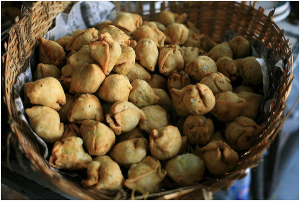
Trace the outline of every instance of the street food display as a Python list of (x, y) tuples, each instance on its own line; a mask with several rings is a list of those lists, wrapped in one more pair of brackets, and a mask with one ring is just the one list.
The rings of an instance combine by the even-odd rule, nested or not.
[(224, 175), (235, 168), (239, 160), (239, 151), (249, 149), (262, 131), (262, 127), (256, 123), (260, 108), (263, 102), (263, 95), (254, 90), (257, 85), (261, 83), (263, 78), (260, 64), (257, 57), (252, 56), (249, 41), (240, 35), (227, 42), (217, 43), (187, 21), (187, 14), (180, 15), (169, 11), (162, 11), (158, 16), (157, 21), (143, 21), (140, 15), (122, 12), (112, 21), (104, 21), (94, 27), (82, 30), (54, 41), (39, 38), (39, 61), (33, 82), (26, 83), (23, 88), (30, 104), (26, 110), (31, 128), (47, 143), (53, 144), (49, 164), (54, 168), (62, 170), (86, 170), (85, 178), (80, 182), (84, 187), (98, 190), (117, 191), (125, 187), (141, 194), (158, 192), (166, 178), (181, 186), (197, 185), (206, 175)]

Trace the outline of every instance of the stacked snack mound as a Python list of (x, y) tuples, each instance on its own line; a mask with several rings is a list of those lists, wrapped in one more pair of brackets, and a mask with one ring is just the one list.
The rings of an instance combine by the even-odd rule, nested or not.
[(187, 20), (187, 14), (180, 15), (169, 11), (162, 11), (158, 16), (157, 21), (144, 21), (138, 14), (124, 13), (118, 14), (114, 21), (105, 21), (85, 30), (78, 30), (70, 36), (65, 36), (55, 41), (39, 38), (39, 62), (34, 77), (35, 81), (24, 85), (26, 97), (30, 102), (26, 110), (30, 125), (35, 132), (53, 148), (48, 162), (54, 168), (63, 170), (67, 169), (75, 171), (83, 177), (81, 183), (84, 187), (114, 193), (125, 187), (140, 194), (153, 193), (180, 186), (191, 186), (201, 182), (213, 175), (224, 175), (234, 169), (239, 161), (239, 152), (250, 148), (262, 132), (262, 127), (256, 122), (261, 113), (260, 108), (263, 103), (262, 88), (263, 77), (259, 58), (252, 56), (250, 43), (245, 37), (237, 36), (227, 42), (217, 43), (203, 33)]

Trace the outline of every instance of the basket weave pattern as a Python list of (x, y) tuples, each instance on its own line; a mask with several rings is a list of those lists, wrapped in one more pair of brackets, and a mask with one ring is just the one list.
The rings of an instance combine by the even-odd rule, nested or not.
[[(292, 53), (284, 34), (272, 20), (274, 14), (274, 10), (267, 16), (263, 14), (263, 8), (254, 9), (254, 6), (248, 6), (242, 3), (232, 2), (191, 2), (178, 5), (176, 2), (170, 2), (171, 5), (167, 8), (166, 3), (162, 3), (161, 10), (168, 9), (174, 12), (181, 13), (187, 13), (191, 22), (196, 23), (196, 27), (200, 29), (202, 33), (206, 34), (217, 42), (221, 42), (225, 31), (232, 31), (241, 35), (249, 39), (255, 40), (282, 56), (284, 64), (284, 71), (280, 84), (276, 99), (272, 104), (269, 120), (265, 123), (263, 132), (253, 147), (243, 154), (237, 167), (229, 173), (223, 176), (217, 176), (208, 179), (196, 186), (182, 188), (148, 195), (151, 198), (155, 197), (161, 199), (198, 199), (209, 198), (208, 192), (212, 193), (230, 186), (233, 180), (243, 177), (245, 170), (256, 166), (261, 158), (261, 154), (268, 148), (280, 130), (283, 123), (283, 112), (286, 100), (290, 91), (293, 76), (291, 68), (292, 60)], [(80, 199), (122, 199), (131, 197), (123, 190), (112, 197), (104, 192), (97, 192), (93, 190), (83, 188), (80, 184), (66, 179), (60, 174), (53, 170), (45, 161), (40, 153), (39, 148), (26, 125), (20, 118), (17, 112), (14, 102), (15, 97), (13, 85), (15, 84), (17, 76), (25, 70), (26, 64), (28, 58), (37, 46), (37, 38), (46, 34), (53, 24), (54, 19), (59, 12), (67, 11), (72, 7), (73, 2), (35, 2), (31, 8), (23, 9), (19, 21), (10, 29), (6, 55), (4, 59), (5, 67), (4, 79), (2, 78), (5, 93), (5, 101), (11, 121), (11, 126), (12, 132), (17, 140), (21, 151), (31, 162), (35, 169), (51, 183), (65, 193)], [(141, 15), (144, 20), (156, 20), (155, 2), (150, 2), (150, 14), (146, 15), (143, 14), (143, 2), (137, 2), (137, 14)], [(136, 197), (136, 199), (143, 199), (143, 196)]]

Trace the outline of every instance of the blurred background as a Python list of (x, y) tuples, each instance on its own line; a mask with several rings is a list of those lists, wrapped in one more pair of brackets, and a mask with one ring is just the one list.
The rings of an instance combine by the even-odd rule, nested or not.
[[(235, 181), (233, 186), (229, 190), (220, 191), (213, 195), (213, 199), (221, 200), (226, 199), (255, 199), (264, 200), (268, 199), (273, 200), (299, 200), (299, 103), (298, 103), (286, 121), (279, 135), (269, 149), (264, 153), (262, 162), (257, 167), (247, 171), (248, 175), (244, 179)], [(292, 89), (287, 104), (286, 113), (291, 109), (299, 94), (299, 5), (299, 1), (260, 1), (254, 5), (257, 9), (259, 6), (264, 7), (266, 16), (276, 6), (275, 14), (273, 19), (280, 28), (285, 30), (286, 38), (290, 39), (291, 47), (293, 54), (293, 72), (295, 77), (293, 83)], [(33, 195), (30, 189), (35, 189), (29, 187), (25, 189), (17, 186), (18, 182), (27, 182), (17, 177), (18, 175), (3, 178), (3, 175), (7, 173), (5, 168), (1, 167), (1, 199), (8, 200), (37, 199), (37, 197)], [(2, 55), (4, 51), (3, 44), (7, 36), (6, 32), (15, 23), (15, 18), (21, 14), (22, 5), (29, 6), (34, 2), (18, 1), (1, 1), (1, 33)], [(120, 1), (115, 4), (120, 7), (124, 12), (130, 8), (135, 8), (135, 2)], [(161, 2), (157, 2), (156, 6), (159, 10)], [(144, 5), (146, 10), (149, 5), (145, 1)], [(5, 116), (2, 111), (2, 126)], [(47, 188), (41, 188), (40, 190), (47, 192)], [(5, 157), (2, 154), (2, 164)], [(247, 4), (253, 4), (253, 2), (247, 2)], [(39, 182), (44, 183), (43, 178)], [(2, 132), (6, 130), (2, 128)], [(64, 196), (60, 198), (66, 199)], [(40, 185), (36, 184), (31, 185)]]

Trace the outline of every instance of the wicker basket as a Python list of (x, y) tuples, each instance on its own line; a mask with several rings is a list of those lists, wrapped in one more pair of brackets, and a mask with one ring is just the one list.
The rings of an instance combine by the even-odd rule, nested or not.
[[(241, 157), (238, 166), (232, 171), (225, 175), (207, 179), (198, 185), (148, 195), (148, 198), (167, 199), (196, 199), (211, 198), (211, 194), (221, 189), (229, 187), (235, 179), (245, 176), (245, 170), (256, 166), (261, 158), (261, 154), (268, 148), (280, 130), (284, 121), (283, 112), (286, 100), (290, 91), (293, 77), (292, 68), (292, 53), (287, 40), (284, 35), (284, 31), (279, 29), (277, 25), (272, 21), (274, 10), (267, 16), (263, 14), (264, 8), (254, 9), (254, 5), (248, 6), (243, 3), (232, 2), (190, 2), (177, 5), (177, 2), (170, 2), (169, 8), (165, 2), (161, 4), (161, 10), (168, 9), (174, 12), (181, 13), (188, 13), (190, 21), (194, 23), (203, 33), (208, 35), (217, 42), (221, 42), (225, 31), (232, 31), (245, 37), (259, 42), (273, 51), (281, 55), (284, 63), (284, 72), (280, 81), (279, 90), (276, 95), (276, 99), (272, 104), (268, 121), (265, 123), (263, 132), (253, 147)], [(30, 131), (18, 115), (14, 101), (16, 97), (13, 87), (18, 75), (23, 72), (26, 67), (28, 58), (37, 46), (36, 38), (42, 36), (50, 29), (57, 14), (61, 12), (67, 12), (72, 7), (73, 2), (62, 2), (35, 2), (31, 8), (23, 9), (19, 21), (15, 23), (8, 33), (9, 37), (6, 47), (6, 53), (3, 58), (5, 72), (2, 76), (5, 97), (4, 101), (7, 107), (8, 113), (10, 119), (13, 136), (17, 140), (19, 149), (30, 161), (36, 171), (43, 176), (53, 185), (64, 193), (79, 199), (125, 199), (130, 198), (130, 194), (124, 190), (120, 191), (117, 195), (110, 196), (105, 193), (83, 188), (79, 183), (66, 178), (57, 172), (51, 169), (40, 154), (40, 149)], [(150, 14), (144, 15), (143, 8), (143, 2), (137, 2), (137, 13), (141, 15), (144, 20), (156, 20), (155, 2), (150, 2)], [(136, 197), (136, 199), (143, 199), (143, 196)], [(120, 9), (118, 2), (115, 8)]]

